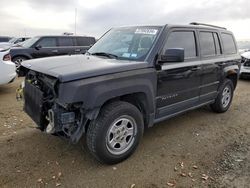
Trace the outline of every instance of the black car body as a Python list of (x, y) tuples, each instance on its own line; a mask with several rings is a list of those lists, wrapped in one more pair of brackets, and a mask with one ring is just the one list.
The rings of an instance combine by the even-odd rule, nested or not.
[(74, 54), (82, 54), (84, 53), (96, 42), (94, 37), (80, 36), (39, 36), (30, 39), (21, 44), (21, 46), (11, 48), (10, 53), (13, 62), (17, 64), (18, 67), (22, 61), (37, 58), (42, 58), (46, 57), (63, 55)]
[(233, 34), (224, 28), (196, 25), (195, 24), (184, 26), (177, 25), (124, 27), (112, 29), (106, 34), (84, 55), (58, 57), (38, 60), (30, 62), (24, 62), (23, 66), (30, 70), (25, 80), (24, 94), (25, 98), (25, 110), (36, 123), (41, 130), (50, 133), (60, 133), (71, 139), (72, 142), (77, 142), (83, 133), (87, 133), (87, 144), (92, 154), (100, 161), (111, 164), (119, 162), (125, 159), (133, 153), (143, 133), (143, 129), (152, 126), (156, 123), (190, 110), (206, 105), (211, 105), (213, 110), (217, 112), (225, 112), (230, 106), (239, 75), (241, 56), (240, 58)]

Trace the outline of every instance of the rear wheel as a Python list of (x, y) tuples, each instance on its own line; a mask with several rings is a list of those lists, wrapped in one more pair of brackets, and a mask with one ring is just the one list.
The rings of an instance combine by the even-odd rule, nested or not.
[(231, 104), (233, 97), (234, 91), (234, 87), (232, 81), (230, 79), (226, 79), (221, 86), (220, 86), (218, 95), (215, 101), (211, 106), (212, 110), (218, 113), (222, 113), (227, 111), (229, 108)]
[(28, 60), (28, 58), (22, 56), (19, 56), (15, 57), (11, 60), (15, 63), (16, 67), (16, 71), (18, 74), (18, 76), (24, 76), (23, 70), (21, 70), (21, 63), (26, 60)]
[(109, 104), (103, 107), (97, 119), (90, 123), (87, 133), (87, 144), (90, 151), (99, 161), (108, 164), (113, 164), (118, 163), (124, 160), (130, 156), (136, 149), (143, 134), (143, 120), (141, 112), (133, 105), (127, 102), (117, 101)]
[(17, 65), (15, 66), (19, 67), (23, 61), (27, 60), (27, 58), (22, 56), (18, 56), (16, 57), (15, 57), (11, 60)]

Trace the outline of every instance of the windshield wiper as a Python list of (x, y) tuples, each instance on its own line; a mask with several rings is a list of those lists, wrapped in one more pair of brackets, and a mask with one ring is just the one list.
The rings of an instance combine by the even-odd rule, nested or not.
[(104, 52), (97, 52), (95, 53), (91, 53), (91, 55), (102, 56), (108, 57), (109, 58), (113, 58), (117, 59), (119, 57), (116, 55)]

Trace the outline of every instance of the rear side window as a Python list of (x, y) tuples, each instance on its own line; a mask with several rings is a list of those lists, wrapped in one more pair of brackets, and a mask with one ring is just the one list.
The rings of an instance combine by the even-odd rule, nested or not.
[(196, 44), (195, 35), (193, 31), (175, 31), (171, 33), (170, 34), (167, 40), (166, 45), (166, 49), (177, 48), (184, 48), (185, 52), (185, 59), (193, 58), (197, 56), (196, 49)]
[(59, 36), (58, 41), (59, 46), (63, 47), (68, 46), (74, 46), (74, 42), (72, 37), (60, 37)]
[(92, 37), (77, 37), (77, 46), (89, 46), (95, 44), (95, 39)]
[(201, 56), (215, 56), (216, 52), (215, 44), (213, 34), (212, 32), (200, 32), (200, 38), (201, 52)]
[(218, 35), (217, 33), (213, 33), (215, 43), (216, 49), (216, 54), (218, 55), (222, 54), (221, 46)]
[(224, 53), (227, 54), (233, 54), (237, 53), (236, 47), (233, 36), (230, 34), (222, 33), (221, 35), (223, 43), (224, 49)]
[(50, 38), (43, 38), (39, 41), (37, 45), (40, 45), (42, 47), (56, 47), (57, 46), (56, 43), (56, 38), (48, 37)]

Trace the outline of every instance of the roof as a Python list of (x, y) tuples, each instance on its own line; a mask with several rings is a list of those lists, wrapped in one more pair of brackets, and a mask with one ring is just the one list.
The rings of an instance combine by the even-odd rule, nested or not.
[(170, 27), (183, 27), (197, 29), (206, 29), (220, 31), (232, 33), (230, 31), (223, 27), (213, 25), (200, 23), (193, 22), (187, 25), (176, 25), (168, 24), (165, 26)]
[(73, 35), (40, 35), (38, 36), (34, 36), (37, 37), (82, 37), (95, 38), (91, 36), (87, 36)]
[(229, 31), (225, 28), (224, 27), (216, 26), (208, 24), (199, 23), (193, 22), (194, 23), (186, 24), (187, 25), (183, 24), (184, 25), (179, 24), (173, 24), (157, 25), (132, 25), (116, 27), (114, 28), (130, 27), (181, 27), (197, 29), (209, 29), (218, 31), (231, 32)]

